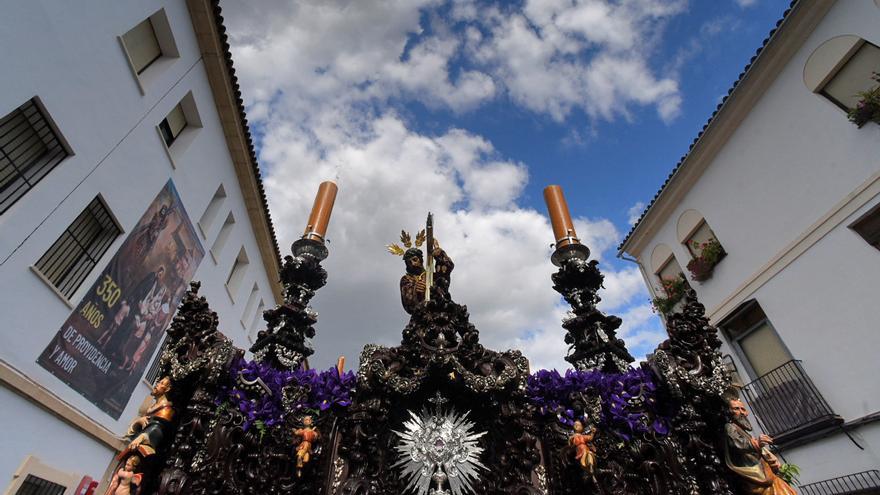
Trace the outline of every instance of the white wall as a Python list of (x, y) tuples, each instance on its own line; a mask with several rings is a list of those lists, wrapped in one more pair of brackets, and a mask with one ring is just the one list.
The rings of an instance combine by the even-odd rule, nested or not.
[[(118, 422), (111, 418), (34, 362), (72, 310), (28, 269), (99, 192), (124, 230), (71, 300), (77, 304), (164, 184), (172, 177), (194, 226), (222, 181), (228, 196), (207, 239), (197, 230), (206, 253), (194, 278), (203, 282), (202, 291), (219, 315), (223, 332), (242, 348), (251, 346), (239, 320), (255, 281), (267, 306), (274, 304), (269, 277), (265, 272), (222, 131), (185, 2), (110, 0), (90, 4), (87, 10), (75, 2), (38, 0), (8, 4), (3, 16), (8, 20), (0, 34), (0, 45), (17, 49), (0, 51), (5, 76), (0, 79), (0, 115), (4, 115), (37, 94), (74, 153), (0, 217), (0, 311), (5, 317), (0, 331), (0, 358), (112, 431), (122, 434), (149, 387), (138, 388)], [(141, 95), (117, 37), (163, 6), (171, 25), (180, 55)], [(155, 127), (189, 90), (193, 93), (204, 128), (194, 130), (194, 140), (172, 165)], [(0, 487), (28, 452), (23, 448), (37, 431), (69, 429), (62, 423), (31, 413), (22, 428), (22, 417), (14, 417), (5, 424), (17, 426), (7, 429), (0, 468)], [(82, 442), (82, 455), (77, 454), (71, 439), (65, 469), (99, 477), (107, 460), (96, 462), (87, 438), (75, 432), (67, 435)], [(251, 261), (234, 303), (223, 287), (233, 261), (243, 244)], [(215, 263), (208, 251), (230, 208), (237, 221), (233, 234)], [(1, 388), (4, 418), (26, 406), (7, 407), (9, 391)]]
[[(637, 258), (650, 271), (650, 253), (659, 242), (669, 245), (683, 268), (691, 257), (677, 239), (676, 226), (680, 214), (691, 207), (701, 212), (728, 253), (705, 283), (692, 283), (707, 310), (717, 307), (756, 272), (862, 184), (880, 172), (880, 126), (870, 123), (860, 130), (848, 121), (844, 112), (824, 98), (811, 92), (803, 82), (803, 69), (810, 54), (827, 39), (851, 33), (880, 45), (880, 9), (872, 2), (837, 2), (693, 186)], [(880, 396), (877, 385), (880, 309), (876, 299), (880, 289), (880, 253), (846, 226), (880, 201), (876, 195), (754, 292), (739, 295), (742, 301), (755, 297), (794, 357), (803, 361), (803, 367), (834, 411), (849, 421), (880, 410)], [(880, 466), (880, 427), (873, 424), (857, 430), (867, 448), (862, 452), (841, 433), (785, 452), (787, 459), (803, 467), (802, 482), (813, 482)], [(733, 354), (744, 380), (750, 380), (742, 364), (726, 343), (721, 351)], [(647, 283), (658, 286), (657, 280), (650, 274)], [(717, 314), (715, 322), (727, 315)]]
[[(880, 126), (869, 124), (860, 130), (848, 121), (843, 111), (824, 98), (809, 91), (802, 80), (806, 59), (822, 42), (840, 34), (853, 33), (880, 44), (880, 9), (868, 2), (838, 2), (775, 81), (638, 258), (648, 267), (650, 252), (657, 243), (669, 244), (683, 268), (691, 257), (677, 239), (676, 226), (679, 215), (690, 207), (701, 211), (728, 254), (716, 268), (711, 280), (693, 284), (707, 310), (715, 307), (774, 256), (804, 232), (854, 189), (880, 170)], [(880, 310), (874, 301), (880, 287), (880, 253), (845, 226), (879, 200), (874, 198), (753, 294), (796, 358), (801, 359), (837, 411), (851, 417), (880, 410), (880, 397), (870, 397), (857, 404), (851, 393), (874, 388), (864, 370), (871, 365), (871, 353), (880, 343), (875, 323), (880, 320)]]
[(826, 480), (845, 475), (871, 470), (876, 470), (880, 465), (880, 423), (873, 423), (861, 427), (850, 432), (853, 438), (865, 450), (862, 450), (845, 435), (841, 433), (783, 452), (784, 457), (786, 462), (798, 465), (802, 473), (799, 477), (801, 484), (807, 484)]
[(42, 408), (19, 396), (4, 387), (0, 387), (0, 422), (6, 426), (3, 442), (3, 447), (0, 451), (0, 488), (5, 489), (15, 471), (27, 455), (38, 457), (42, 462), (58, 470), (86, 475), (99, 479), (115, 454), (109, 447), (70, 427)]

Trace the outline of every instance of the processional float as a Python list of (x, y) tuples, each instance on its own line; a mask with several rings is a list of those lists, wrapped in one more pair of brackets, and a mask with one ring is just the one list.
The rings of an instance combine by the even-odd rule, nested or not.
[(499, 352), (484, 348), (464, 306), (452, 300), (449, 289), (454, 263), (434, 238), (431, 215), (424, 231), (401, 234), (401, 242), (387, 248), (404, 259), (406, 270), (399, 283), (403, 307), (411, 316), (398, 347), (365, 346), (357, 373), (344, 371), (344, 360), (325, 372), (305, 369), (317, 316), (308, 303), (328, 279), (321, 263), (329, 254), (324, 240), (336, 192), (335, 183), (322, 183), (304, 234), (293, 245), (281, 268), (284, 302), (263, 314), (266, 325), (251, 348), (252, 361), (218, 330), (218, 318), (193, 281), (170, 326), (152, 404), (132, 424), (106, 494), (180, 494), (453, 495), (476, 494), (761, 494), (794, 493), (776, 474), (780, 464), (769, 450), (769, 437), (752, 438), (744, 407), (735, 397), (719, 353), (720, 341), (691, 290), (681, 311), (666, 318), (668, 337), (638, 368), (616, 331), (623, 321), (597, 310), (603, 277), (585, 245), (579, 241), (560, 187), (551, 185), (545, 192), (555, 237), (553, 287), (572, 307), (562, 321), (570, 371), (530, 371), (528, 361), (518, 349)]

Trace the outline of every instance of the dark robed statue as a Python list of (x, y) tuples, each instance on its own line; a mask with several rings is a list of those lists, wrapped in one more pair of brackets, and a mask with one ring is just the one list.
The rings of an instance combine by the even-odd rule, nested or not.
[(750, 434), (752, 427), (748, 420), (748, 411), (742, 401), (734, 399), (729, 402), (730, 421), (725, 426), (725, 445), (724, 452), (725, 462), (730, 470), (739, 478), (741, 493), (752, 495), (795, 495), (796, 491), (777, 474), (781, 466), (777, 457), (768, 450), (768, 445), (772, 444), (772, 439), (766, 435), (761, 435), (756, 438)]
[(400, 239), (406, 249), (396, 244), (387, 246), (390, 253), (402, 256), (406, 267), (406, 273), (400, 278), (400, 289), (402, 305), (407, 313), (412, 314), (419, 305), (424, 303), (428, 299), (426, 287), (430, 286), (430, 299), (449, 299), (450, 276), (455, 265), (435, 239), (433, 241), (433, 248), (430, 253), (432, 262), (426, 270), (423, 252), (420, 248), (426, 241), (425, 231), (421, 231), (417, 234), (414, 246), (410, 235), (402, 230)]

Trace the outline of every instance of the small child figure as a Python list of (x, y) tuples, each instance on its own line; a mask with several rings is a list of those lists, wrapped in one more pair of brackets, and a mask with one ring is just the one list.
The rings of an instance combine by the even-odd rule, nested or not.
[(580, 421), (574, 421), (574, 432), (570, 437), (570, 445), (575, 447), (575, 457), (583, 469), (592, 476), (594, 474), (595, 462), (595, 447), (592, 443), (594, 436), (594, 431), (585, 432), (584, 424)]
[(122, 299), (120, 308), (117, 312), (107, 329), (99, 338), (97, 342), (103, 349), (111, 339), (130, 312), (130, 306), (127, 300)]
[(312, 445), (320, 436), (319, 432), (313, 427), (313, 419), (310, 415), (303, 418), (303, 428), (294, 430), (294, 435), (300, 438), (300, 442), (297, 448), (296, 454), (297, 460), (296, 466), (297, 470), (297, 477), (301, 477), (302, 471), (305, 464), (309, 462), (312, 451)]

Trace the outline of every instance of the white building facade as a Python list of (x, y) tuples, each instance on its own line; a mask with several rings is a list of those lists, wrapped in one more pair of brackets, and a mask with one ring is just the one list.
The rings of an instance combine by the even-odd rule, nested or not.
[(201, 290), (226, 326), (222, 330), (238, 347), (249, 348), (260, 326), (262, 311), (281, 301), (278, 250), (216, 3), (209, 0), (173, 1), (104, 1), (87, 6), (61, 1), (39, 0), (7, 4), (0, 39), (0, 64), (5, 68), (0, 83), (0, 304), (3, 319), (0, 355), (0, 421), (5, 425), (0, 453), (0, 487), (7, 493), (84, 493), (90, 477), (99, 480), (122, 445), (120, 438), (150, 390), (150, 374), (164, 330), (190, 279), (202, 282)]
[[(799, 465), (801, 493), (864, 493), (857, 489), (880, 489), (880, 366), (877, 355), (880, 344), (880, 187), (880, 125), (870, 122), (860, 128), (848, 121), (846, 109), (854, 107), (860, 98), (855, 94), (879, 85), (870, 72), (880, 70), (880, 1), (801, 1), (791, 8), (620, 247), (620, 255), (634, 257), (653, 296), (666, 298), (660, 281), (683, 273), (722, 335), (726, 360), (736, 369), (744, 385), (742, 391), (759, 426), (776, 439), (785, 461)], [(722, 252), (706, 280), (697, 283), (688, 267), (705, 268), (692, 260), (702, 256), (703, 242), (718, 240)]]

